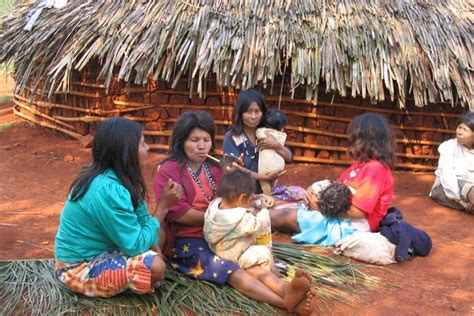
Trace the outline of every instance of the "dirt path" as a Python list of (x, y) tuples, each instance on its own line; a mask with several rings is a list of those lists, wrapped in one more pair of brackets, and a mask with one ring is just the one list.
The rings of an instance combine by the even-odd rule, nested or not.
[[(430, 234), (433, 240), (433, 252), (426, 258), (416, 258), (412, 261), (387, 267), (366, 270), (371, 274), (378, 276), (384, 281), (397, 286), (368, 292), (364, 302), (351, 307), (339, 303), (331, 308), (332, 314), (339, 315), (353, 314), (358, 315), (474, 315), (474, 240), (472, 236), (474, 217), (436, 205), (426, 196), (433, 180), (432, 174), (401, 172), (396, 172), (396, 198), (394, 204), (402, 210), (407, 220)], [(0, 191), (0, 259), (43, 258), (51, 257), (60, 212), (70, 184), (74, 176), (89, 159), (90, 153), (88, 149), (82, 149), (76, 141), (42, 128), (27, 126), (14, 126), (0, 131), (0, 168), (1, 172)], [(341, 173), (342, 168), (316, 165), (290, 165), (282, 182), (309, 185), (311, 181), (323, 178), (334, 178)], [(152, 168), (161, 157), (153, 153), (147, 166), (145, 176), (150, 184)], [(13, 117), (0, 105), (0, 127), (11, 121)]]

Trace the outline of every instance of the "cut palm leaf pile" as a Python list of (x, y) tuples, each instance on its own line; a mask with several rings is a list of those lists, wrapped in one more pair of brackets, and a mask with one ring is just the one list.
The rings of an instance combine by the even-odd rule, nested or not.
[[(39, 4), (46, 1), (27, 0), (18, 2), (12, 13), (0, 19), (0, 63), (15, 61), (16, 78), (20, 93), (25, 87), (37, 88), (41, 83), (50, 97), (55, 91), (69, 91), (73, 70), (82, 71), (89, 63), (98, 61), (100, 65), (99, 81), (111, 88), (114, 79), (141, 85), (152, 79), (162, 79), (176, 84), (183, 75), (190, 74), (200, 95), (205, 93), (205, 80), (212, 77), (221, 88), (227, 86), (245, 89), (257, 85), (272, 86), (279, 75), (288, 75), (292, 92), (298, 87), (305, 87), (307, 99), (317, 100), (318, 86), (324, 84), (327, 92), (336, 91), (343, 96), (363, 96), (378, 101), (398, 99), (403, 107), (407, 94), (412, 94), (417, 107), (440, 101), (469, 105), (474, 111), (474, 10), (472, 1), (456, 0), (379, 1), (367, 0), (298, 0), (292, 1), (270, 0), (214, 1), (203, 0), (107, 1), (70, 0), (63, 8), (43, 8), (35, 23), (30, 23)], [(23, 30), (28, 22), (33, 25), (31, 31)]]
[[(186, 311), (192, 310), (198, 315), (216, 315), (229, 314), (264, 315), (277, 314), (278, 310), (266, 304), (260, 303), (247, 298), (228, 286), (219, 286), (204, 282), (199, 282), (178, 273), (172, 269), (168, 269), (165, 282), (156, 293), (148, 295), (138, 295), (128, 292), (109, 299), (90, 298), (72, 293), (60, 285), (54, 277), (54, 264), (52, 259), (26, 260), (4, 262), (0, 263), (0, 315), (23, 314), (41, 315), (46, 314), (81, 314), (87, 311), (90, 315), (99, 314), (123, 314), (127, 315), (148, 314), (171, 315), (187, 315)], [(324, 303), (338, 302), (351, 303), (360, 294), (370, 288), (380, 285), (380, 281), (357, 270), (350, 264), (341, 262), (330, 257), (305, 250), (296, 245), (282, 244), (274, 244), (275, 258), (288, 264), (282, 273), (283, 278), (290, 279), (298, 267), (303, 267), (312, 274), (315, 279), (314, 286)], [(324, 309), (325, 305), (318, 308)]]

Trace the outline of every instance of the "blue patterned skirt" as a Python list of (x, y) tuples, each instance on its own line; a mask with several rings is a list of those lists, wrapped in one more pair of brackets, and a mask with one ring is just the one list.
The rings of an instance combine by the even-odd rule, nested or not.
[(175, 269), (180, 272), (199, 280), (203, 280), (222, 285), (226, 283), (228, 278), (232, 273), (240, 268), (237, 263), (223, 259), (213, 253), (210, 249), (205, 239), (201, 238), (176, 238), (173, 253), (168, 259), (168, 263)]

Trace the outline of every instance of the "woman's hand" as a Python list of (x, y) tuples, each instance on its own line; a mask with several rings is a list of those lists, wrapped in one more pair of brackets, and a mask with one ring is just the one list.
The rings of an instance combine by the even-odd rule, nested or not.
[(312, 185), (310, 185), (305, 192), (303, 199), (304, 201), (311, 209), (316, 210), (318, 209), (318, 202), (319, 198), (317, 194), (314, 191), (312, 187)]
[(266, 136), (266, 137), (258, 140), (257, 147), (258, 150), (268, 149), (272, 149), (276, 151), (280, 156), (282, 156), (286, 163), (287, 162), (291, 162), (293, 158), (293, 155), (291, 151), (277, 140), (277, 138), (268, 131), (265, 132)]
[(272, 132), (267, 131), (265, 132), (266, 136), (266, 137), (258, 140), (257, 147), (259, 150), (268, 149), (272, 149), (276, 150), (281, 147), (283, 146), (276, 138), (275, 136), (270, 133)]
[(167, 183), (161, 192), (159, 201), (157, 206), (153, 215), (161, 222), (165, 217), (169, 210), (169, 208), (178, 202), (183, 192), (182, 186), (179, 184), (169, 179)]

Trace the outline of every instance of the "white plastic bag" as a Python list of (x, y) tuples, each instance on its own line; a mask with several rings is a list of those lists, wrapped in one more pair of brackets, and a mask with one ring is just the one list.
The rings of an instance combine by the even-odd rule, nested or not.
[(335, 246), (339, 249), (340, 253), (344, 255), (361, 261), (381, 265), (386, 265), (396, 263), (395, 256), (395, 245), (390, 242), (387, 238), (380, 233), (364, 232), (357, 232), (338, 241)]

